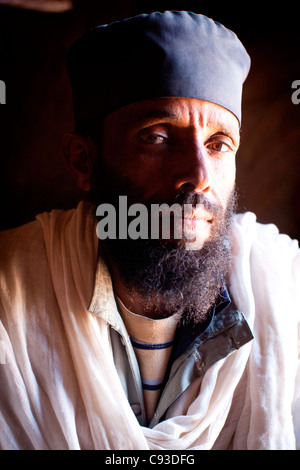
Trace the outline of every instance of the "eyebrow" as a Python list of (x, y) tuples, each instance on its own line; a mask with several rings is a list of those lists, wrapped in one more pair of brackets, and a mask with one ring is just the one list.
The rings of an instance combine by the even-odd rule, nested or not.
[[(135, 122), (135, 126), (147, 124), (147, 127), (152, 125), (161, 123), (166, 122), (179, 122), (180, 120), (179, 116), (174, 112), (163, 109), (150, 109), (146, 111), (141, 111), (141, 113), (136, 116)], [(218, 120), (214, 122), (208, 120), (206, 124), (213, 128), (218, 129), (214, 134), (219, 134), (230, 137), (235, 145), (238, 146), (239, 144), (240, 131), (237, 131), (233, 126), (229, 125), (221, 120)]]
[(230, 137), (236, 147), (239, 147), (240, 143), (240, 128), (239, 126), (236, 130), (234, 127), (235, 126), (227, 126), (226, 124), (219, 122), (216, 124), (218, 125), (220, 130), (216, 132), (218, 133), (215, 134), (222, 134), (226, 136)]
[[(161, 109), (152, 109), (154, 110), (149, 110), (145, 112), (141, 112), (140, 114), (136, 116), (136, 120), (148, 121), (165, 120), (179, 121), (180, 119), (176, 113), (169, 111)], [(221, 131), (230, 133), (234, 130), (233, 126), (227, 126), (223, 121), (219, 120), (215, 122), (210, 122), (208, 119), (207, 125), (209, 125), (212, 127), (219, 127)]]
[(221, 134), (234, 137), (236, 135), (238, 138), (240, 134), (240, 130), (239, 129), (235, 129), (234, 126), (229, 126), (220, 121), (217, 121), (216, 123), (211, 126), (220, 129), (215, 133), (217, 134)]
[(179, 118), (177, 114), (170, 111), (157, 109), (153, 109), (155, 110), (151, 110), (142, 113), (137, 116), (136, 121), (140, 122), (144, 122), (149, 121), (149, 122), (166, 121), (164, 120), (171, 121), (179, 121)]

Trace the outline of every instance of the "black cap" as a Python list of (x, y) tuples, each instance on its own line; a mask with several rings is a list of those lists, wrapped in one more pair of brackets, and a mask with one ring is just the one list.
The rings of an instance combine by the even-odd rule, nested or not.
[(163, 97), (187, 97), (210, 101), (229, 110), (241, 121), (241, 109), (242, 87), (250, 69), (250, 59), (244, 47), (235, 34), (220, 24), (202, 15), (183, 11), (168, 11), (141, 15), (121, 21), (96, 27), (73, 44), (68, 54), (67, 62), (73, 93), (75, 127), (76, 131), (84, 131), (97, 119), (103, 118), (115, 110), (127, 104), (139, 101)]

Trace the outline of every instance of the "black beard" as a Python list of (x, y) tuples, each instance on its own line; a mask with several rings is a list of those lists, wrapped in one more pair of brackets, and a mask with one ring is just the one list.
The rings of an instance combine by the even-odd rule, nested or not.
[(206, 199), (198, 195), (181, 193), (173, 202), (196, 205), (201, 202), (214, 215), (214, 224), (210, 238), (199, 251), (186, 250), (185, 243), (165, 240), (139, 239), (106, 239), (100, 243), (108, 259), (108, 264), (113, 263), (126, 287), (131, 294), (137, 293), (141, 296), (145, 304), (145, 311), (150, 316), (159, 314), (159, 318), (177, 314), (181, 323), (194, 327), (202, 324), (206, 320), (210, 310), (220, 293), (230, 263), (229, 232), (236, 205), (236, 194), (234, 190), (229, 199), (226, 211), (210, 204)]

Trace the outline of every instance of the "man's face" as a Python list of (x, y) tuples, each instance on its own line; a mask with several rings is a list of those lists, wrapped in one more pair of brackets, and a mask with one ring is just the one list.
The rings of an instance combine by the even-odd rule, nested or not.
[(104, 122), (102, 143), (98, 158), (98, 169), (94, 174), (95, 204), (108, 203), (117, 205), (119, 195), (127, 195), (129, 204), (140, 203), (147, 205), (166, 203), (171, 206), (175, 202), (197, 206), (190, 220), (182, 220), (187, 231), (197, 234), (197, 248), (188, 253), (184, 243), (171, 243), (167, 240), (107, 240), (108, 255), (129, 289), (137, 292), (149, 301), (149, 310), (163, 310), (165, 316), (181, 309), (181, 313), (191, 311), (197, 322), (202, 322), (208, 309), (217, 296), (228, 266), (228, 246), (227, 239), (234, 208), (235, 164), (235, 155), (239, 145), (239, 124), (233, 114), (221, 107), (205, 101), (182, 98), (164, 98), (128, 105), (109, 115)]
[(209, 204), (225, 210), (235, 182), (235, 155), (239, 145), (239, 124), (233, 114), (219, 106), (205, 101), (183, 98), (165, 98), (128, 105), (109, 115), (104, 123), (102, 154), (102, 163), (105, 170), (106, 183), (111, 189), (112, 194), (127, 195), (132, 203), (167, 203), (171, 205), (180, 193), (197, 194), (207, 200), (208, 206), (193, 214), (193, 219), (185, 222), (185, 229), (197, 230), (197, 239), (201, 246), (210, 236), (215, 223), (213, 215), (209, 209)]

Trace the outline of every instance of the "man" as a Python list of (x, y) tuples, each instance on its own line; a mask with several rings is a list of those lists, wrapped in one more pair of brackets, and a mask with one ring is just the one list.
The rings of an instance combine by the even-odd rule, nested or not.
[[(250, 67), (249, 55), (233, 33), (211, 19), (188, 12), (166, 12), (140, 16), (94, 29), (77, 42), (69, 51), (68, 64), (74, 97), (75, 132), (65, 135), (64, 154), (78, 185), (91, 194), (92, 204), (80, 203), (76, 210), (39, 215), (33, 223), (1, 234), (1, 363), (0, 443), (6, 449), (296, 449), (300, 436), (298, 347), (300, 260), (298, 243), (278, 233), (276, 227), (259, 225), (251, 213), (235, 215), (235, 158), (239, 145), (242, 86)], [(170, 232), (164, 237), (165, 219)]]

